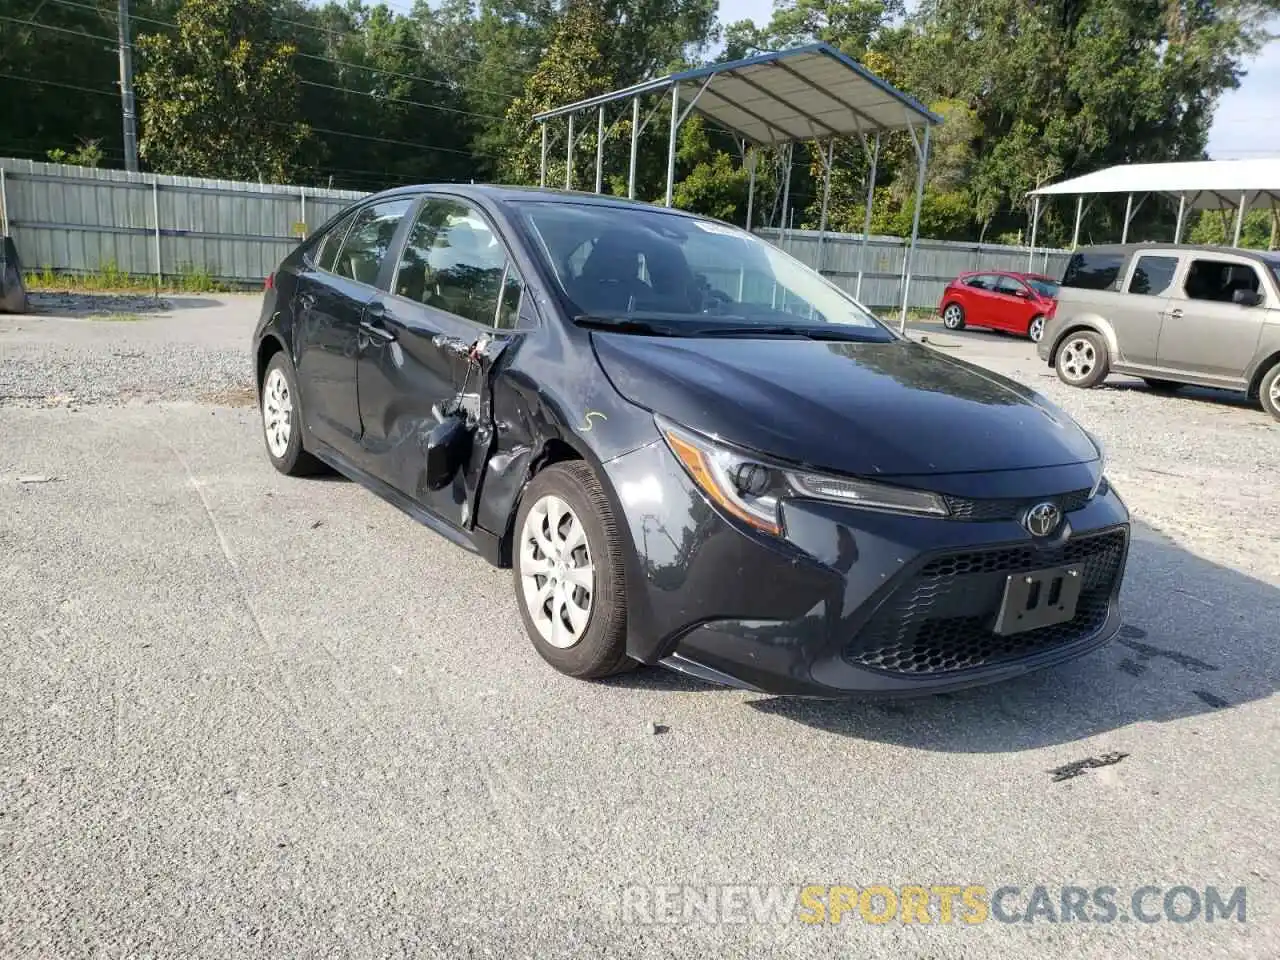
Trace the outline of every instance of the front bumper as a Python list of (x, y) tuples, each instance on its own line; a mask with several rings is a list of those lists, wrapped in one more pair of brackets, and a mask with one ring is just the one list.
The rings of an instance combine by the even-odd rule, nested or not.
[[(708, 503), (660, 441), (606, 464), (606, 475), (628, 531), (628, 651), (633, 657), (723, 684), (775, 694), (821, 697), (856, 695), (912, 696), (995, 682), (1083, 655), (1110, 639), (1120, 627), (1118, 599), (1128, 552), (1128, 511), (1112, 489), (1087, 499), (1098, 464), (914, 480), (955, 498), (952, 510), (968, 520), (903, 516), (814, 501), (793, 501), (783, 504), (785, 538), (772, 538), (727, 519)], [(1084, 577), (1074, 620), (1009, 636), (992, 632), (1008, 575), (1074, 564)], [(1058, 533), (1042, 541), (1032, 538), (1014, 517), (1018, 505), (1059, 498), (1067, 514)]]

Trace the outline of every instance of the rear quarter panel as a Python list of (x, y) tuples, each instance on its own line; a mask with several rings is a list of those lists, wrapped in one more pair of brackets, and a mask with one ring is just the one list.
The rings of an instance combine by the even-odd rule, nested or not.
[(1123, 359), (1123, 350), (1116, 329), (1110, 317), (1114, 316), (1118, 303), (1118, 298), (1125, 295), (1113, 291), (1062, 287), (1058, 295), (1056, 313), (1043, 341), (1047, 346), (1047, 362), (1052, 364), (1063, 339), (1070, 333), (1082, 329), (1092, 330), (1102, 335), (1112, 358)]

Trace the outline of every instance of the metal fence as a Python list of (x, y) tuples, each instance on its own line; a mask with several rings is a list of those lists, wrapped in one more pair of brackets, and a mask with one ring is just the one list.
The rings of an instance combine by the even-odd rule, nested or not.
[[(260, 283), (304, 235), (363, 194), (359, 192), (156, 175), (0, 158), (0, 229), (13, 236), (26, 269), (89, 273), (110, 270), (136, 275), (178, 276), (193, 273), (232, 283)], [(820, 270), (847, 291), (855, 292), (862, 271), (861, 300), (871, 307), (888, 309), (900, 306), (906, 243), (902, 238), (870, 236), (864, 255), (860, 235), (826, 233), (821, 245), (822, 264), (818, 265), (818, 232), (759, 229), (755, 232)], [(917, 245), (910, 288), (910, 307), (933, 308), (946, 283), (962, 270), (987, 269), (1036, 270), (1058, 276), (1066, 263), (1067, 251), (996, 245), (920, 240)]]
[[(901, 307), (904, 264), (908, 241), (897, 237), (873, 236), (868, 237), (864, 258), (861, 235), (826, 233), (822, 239), (820, 264), (818, 231), (758, 229), (756, 233), (812, 267), (850, 293), (857, 292), (859, 271), (862, 275), (860, 301), (878, 310)], [(935, 309), (945, 285), (960, 272), (971, 270), (1003, 270), (1036, 272), (1060, 277), (1070, 254), (1067, 250), (973, 243), (920, 239), (913, 260), (908, 306), (917, 309)]]
[(359, 192), (156, 175), (0, 158), (0, 228), (14, 238), (24, 269), (88, 273), (110, 270), (136, 275), (176, 276), (197, 273), (231, 283), (261, 282), (304, 235), (363, 194)]

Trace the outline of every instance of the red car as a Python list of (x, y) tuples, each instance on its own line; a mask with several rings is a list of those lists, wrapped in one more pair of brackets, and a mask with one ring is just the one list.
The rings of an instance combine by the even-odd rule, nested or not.
[(1056, 280), (1040, 275), (1000, 271), (964, 272), (947, 285), (939, 304), (939, 312), (947, 329), (960, 330), (967, 326), (981, 327), (1014, 332), (1038, 342), (1042, 336), (1045, 322), (1055, 309), (1059, 285)]

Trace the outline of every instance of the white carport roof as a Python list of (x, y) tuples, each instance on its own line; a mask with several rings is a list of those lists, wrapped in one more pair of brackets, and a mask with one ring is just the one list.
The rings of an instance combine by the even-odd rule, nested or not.
[(1031, 191), (1031, 197), (1086, 196), (1098, 194), (1162, 194), (1177, 200), (1185, 199), (1186, 209), (1239, 209), (1243, 198), (1245, 209), (1280, 207), (1280, 158), (1134, 164), (1116, 166)]

